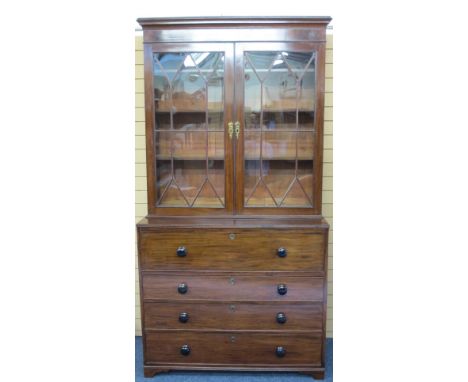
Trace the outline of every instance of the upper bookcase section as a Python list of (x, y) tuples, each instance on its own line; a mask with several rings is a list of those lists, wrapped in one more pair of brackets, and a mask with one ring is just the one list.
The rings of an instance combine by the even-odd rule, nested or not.
[[(222, 42), (263, 41), (267, 42), (284, 41), (326, 42), (326, 25), (331, 21), (331, 17), (325, 16), (315, 16), (313, 17), (194, 17), (172, 18), (142, 18), (136, 19), (144, 31), (144, 42), (149, 43), (164, 42), (195, 42), (212, 41)], [(219, 28), (214, 41), (213, 39), (213, 28)]]

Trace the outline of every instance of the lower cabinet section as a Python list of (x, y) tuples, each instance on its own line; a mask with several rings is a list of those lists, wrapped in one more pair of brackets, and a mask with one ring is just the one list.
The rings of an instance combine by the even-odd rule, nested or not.
[(322, 332), (285, 333), (233, 332), (224, 331), (218, 332), (171, 331), (147, 331), (145, 335), (145, 365), (157, 364), (161, 365), (180, 364), (221, 364), (258, 366), (279, 365), (321, 366)]
[[(323, 378), (325, 363), (324, 351), (327, 289), (326, 260), (327, 226), (316, 225), (303, 220), (297, 222), (297, 227), (289, 220), (272, 220), (270, 224), (260, 223), (270, 228), (238, 228), (237, 225), (256, 225), (254, 220), (232, 222), (232, 227), (223, 226), (219, 231), (212, 227), (178, 228), (174, 232), (170, 226), (161, 228), (145, 224), (139, 225), (139, 268), (145, 376), (150, 377), (169, 370), (209, 370), (294, 371), (308, 374), (316, 378)], [(157, 224), (163, 224), (165, 219), (159, 218)]]

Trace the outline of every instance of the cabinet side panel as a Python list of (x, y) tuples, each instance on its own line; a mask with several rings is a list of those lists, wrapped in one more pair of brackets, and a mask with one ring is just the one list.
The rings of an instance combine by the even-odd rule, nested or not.
[(147, 177), (148, 207), (149, 214), (153, 212), (156, 203), (155, 199), (154, 180), (154, 170), (155, 166), (154, 159), (154, 149), (153, 144), (154, 140), (153, 136), (154, 126), (154, 113), (153, 90), (153, 82), (152, 51), (151, 46), (145, 45), (144, 48), (144, 68), (145, 90), (145, 103), (146, 151)]
[(314, 204), (320, 212), (322, 209), (322, 196), (321, 189), (322, 191), (323, 149), (323, 136), (324, 114), (324, 102), (325, 80), (325, 43), (320, 43), (317, 48), (316, 79), (316, 131), (315, 154), (315, 161), (316, 165), (314, 169), (313, 185), (314, 195)]

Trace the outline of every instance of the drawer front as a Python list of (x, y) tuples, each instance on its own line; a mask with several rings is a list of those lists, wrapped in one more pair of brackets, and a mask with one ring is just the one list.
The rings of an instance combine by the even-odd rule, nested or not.
[[(146, 332), (145, 364), (170, 364), (174, 363), (195, 364), (266, 365), (312, 365), (316, 366), (321, 364), (322, 337), (320, 333), (283, 334), (279, 333), (270, 333), (208, 332), (165, 332)], [(276, 356), (277, 347), (281, 347), (285, 354), (281, 357)], [(183, 345), (189, 346), (185, 350), (186, 355), (181, 354)]]
[[(269, 275), (240, 275), (230, 276), (229, 274), (223, 275), (159, 274), (153, 274), (143, 273), (142, 279), (144, 300), (160, 299), (169, 300), (200, 300), (243, 301), (323, 301), (323, 278), (317, 277)], [(286, 286), (286, 293), (281, 295), (278, 291), (282, 286)], [(185, 293), (180, 293), (179, 288), (184, 289), (183, 285), (187, 288)]]
[(265, 303), (261, 304), (249, 303), (210, 303), (202, 304), (186, 301), (176, 302), (144, 303), (144, 320), (146, 329), (217, 329), (222, 328), (226, 330), (318, 330), (322, 330), (323, 308), (322, 303)]
[[(206, 230), (166, 232), (141, 231), (139, 235), (139, 241), (141, 268), (145, 270), (186, 270), (199, 269), (247, 271), (252, 270), (285, 270), (322, 271), (324, 267), (324, 253), (325, 247), (324, 234), (305, 230), (273, 230), (269, 229), (219, 230)], [(176, 251), (180, 247), (185, 247), (185, 255), (179, 256)], [(278, 255), (278, 248), (285, 248), (286, 256), (282, 257)]]

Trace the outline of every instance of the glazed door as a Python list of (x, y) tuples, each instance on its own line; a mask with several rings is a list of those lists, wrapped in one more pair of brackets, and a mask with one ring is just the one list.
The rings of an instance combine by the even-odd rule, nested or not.
[(318, 128), (323, 122), (323, 96), (324, 48), (323, 44), (290, 42), (291, 43), (236, 43), (235, 48), (236, 94), (236, 120), (240, 125), (240, 135), (237, 141), (236, 154), (236, 209), (239, 214), (320, 214), (322, 169), (314, 163), (321, 163), (323, 139)]
[(149, 191), (149, 215), (181, 215), (224, 214), (233, 212), (233, 155), (232, 144), (228, 128), (228, 122), (232, 121), (234, 91), (233, 86), (233, 43), (203, 43), (175, 44), (160, 43), (145, 45), (145, 87), (147, 135), (147, 156)]

